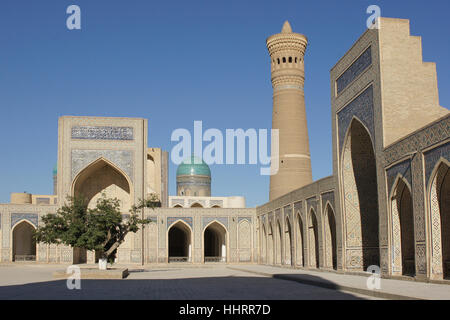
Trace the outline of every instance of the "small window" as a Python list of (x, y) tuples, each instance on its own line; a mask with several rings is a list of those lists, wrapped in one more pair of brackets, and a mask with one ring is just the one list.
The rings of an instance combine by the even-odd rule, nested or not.
[(289, 57), (289, 63), (292, 63), (292, 57)]
[(278, 64), (280, 64), (280, 59), (278, 57), (277, 60)]
[(287, 58), (283, 57), (283, 63), (286, 63), (286, 59)]
[(295, 57), (295, 63), (297, 63), (297, 57)]

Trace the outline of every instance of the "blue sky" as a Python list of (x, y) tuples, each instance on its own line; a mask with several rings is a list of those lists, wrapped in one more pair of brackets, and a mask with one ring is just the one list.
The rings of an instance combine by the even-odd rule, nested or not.
[[(88, 0), (84, 1), (48, 0), (34, 1), (2, 0), (0, 6), (0, 148), (0, 203), (8, 202), (10, 192), (52, 194), (52, 169), (57, 159), (57, 118), (63, 115), (142, 117), (149, 119), (149, 146), (170, 150), (176, 144), (169, 140), (175, 128), (193, 129), (193, 120), (203, 120), (203, 129), (212, 128), (271, 128), (272, 90), (270, 80), (270, 63), (265, 43), (267, 37), (280, 31), (284, 20), (289, 20), (294, 31), (305, 34), (309, 41), (305, 59), (306, 79), (305, 90), (313, 175), (315, 180), (332, 174), (330, 85), (329, 70), (366, 29), (366, 8), (372, 4), (380, 5), (382, 16), (411, 19), (411, 34), (422, 36), (424, 60), (436, 62), (441, 106), (450, 106), (450, 48), (448, 20), (450, 1), (377, 1), (373, 0), (321, 1), (158, 1), (138, 0), (118, 1)], [(213, 178), (212, 193), (217, 196), (244, 195), (249, 206), (261, 205), (268, 200), (269, 177), (259, 175), (259, 165), (224, 166), (212, 165)], [(71, 3), (81, 6), (82, 30), (70, 31), (66, 28), (66, 9)], [(175, 194), (175, 165), (171, 164), (169, 179), (170, 194)]]

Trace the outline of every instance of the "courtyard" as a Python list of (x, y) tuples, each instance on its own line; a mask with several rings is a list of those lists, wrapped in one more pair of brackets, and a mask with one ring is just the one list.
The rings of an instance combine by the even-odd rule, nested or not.
[[(384, 299), (450, 299), (450, 287), (446, 284), (435, 284), (386, 279), (381, 279), (381, 290), (371, 291), (366, 288), (367, 277), (360, 275), (347, 275), (324, 272), (258, 265), (235, 265), (215, 264), (196, 266), (181, 263), (153, 266), (128, 266), (130, 274), (125, 280), (81, 280), (81, 290), (68, 290), (65, 280), (54, 279), (53, 272), (66, 269), (67, 265), (26, 263), (0, 264), (0, 300), (27, 300), (31, 299), (46, 300), (50, 299), (65, 300), (91, 300), (95, 299), (130, 300), (280, 300), (361, 300)], [(94, 267), (94, 265), (83, 265), (82, 267)]]
[(313, 300), (319, 299), (346, 300), (373, 299), (373, 297), (313, 286), (239, 270), (227, 265), (214, 265), (199, 267), (192, 267), (185, 265), (169, 265), (140, 269), (129, 267), (130, 275), (124, 280), (81, 280), (81, 290), (68, 290), (66, 284), (66, 280), (55, 280), (52, 275), (55, 271), (65, 269), (65, 265), (21, 264), (5, 264), (0, 266), (0, 300), (35, 299), (43, 300), (50, 299), (72, 300), (113, 299), (188, 300), (298, 300), (302, 299)]

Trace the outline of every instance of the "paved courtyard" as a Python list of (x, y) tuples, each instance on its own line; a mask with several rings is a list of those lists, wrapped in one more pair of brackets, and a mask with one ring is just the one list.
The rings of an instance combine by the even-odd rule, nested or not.
[(196, 267), (172, 265), (140, 269), (129, 268), (131, 274), (124, 280), (81, 280), (81, 290), (67, 290), (66, 280), (55, 280), (52, 275), (54, 271), (61, 270), (67, 266), (31, 264), (23, 265), (6, 264), (0, 266), (0, 299), (139, 299), (180, 300), (232, 300), (255, 299), (261, 300), (338, 299), (373, 299), (373, 297), (303, 284), (293, 281), (274, 278), (266, 275), (256, 274), (230, 268), (234, 266), (216, 265)]

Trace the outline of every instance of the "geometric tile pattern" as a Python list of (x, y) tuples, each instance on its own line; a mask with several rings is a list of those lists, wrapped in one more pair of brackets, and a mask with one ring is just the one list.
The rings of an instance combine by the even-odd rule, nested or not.
[(425, 164), (425, 178), (426, 184), (427, 186), (432, 172), (436, 164), (439, 160), (441, 158), (443, 158), (450, 162), (450, 142), (444, 144), (425, 153), (424, 152)]
[(193, 223), (193, 218), (191, 217), (167, 217), (167, 229), (175, 222), (179, 220), (181, 220), (188, 224), (192, 229)]
[(96, 160), (100, 158), (104, 158), (112, 163), (124, 172), (132, 182), (134, 177), (133, 162), (133, 155), (132, 151), (106, 150), (73, 150), (71, 155), (72, 159), (72, 180), (87, 166), (92, 163)]
[(450, 115), (437, 122), (430, 125), (399, 141), (393, 145), (388, 147), (384, 151), (384, 166), (387, 166), (392, 163), (403, 157), (407, 154), (422, 150), (434, 144), (447, 139), (450, 135)]
[(228, 228), (228, 217), (203, 217), (203, 229), (209, 224), (213, 221), (217, 221), (224, 225), (227, 230)]
[(338, 94), (343, 90), (357, 77), (366, 69), (371, 65), (372, 61), (371, 51), (371, 47), (368, 47), (350, 66), (336, 81), (336, 89)]
[(400, 174), (402, 178), (404, 178), (409, 184), (409, 186), (412, 186), (411, 167), (411, 162), (409, 159), (397, 164), (390, 168), (386, 170), (388, 186), (388, 194), (390, 194), (393, 187), (394, 187), (393, 184), (398, 174)]
[(21, 220), (26, 220), (33, 224), (37, 229), (38, 223), (38, 214), (28, 213), (11, 213), (11, 228), (13, 228), (15, 224)]
[(367, 89), (363, 91), (360, 95), (351, 102), (337, 113), (338, 119), (339, 152), (341, 152), (343, 147), (344, 139), (350, 125), (353, 119), (353, 117), (357, 117), (367, 128), (371, 136), (373, 145), (375, 145), (374, 140), (375, 135), (374, 128), (374, 121), (373, 98), (373, 88), (371, 84)]

